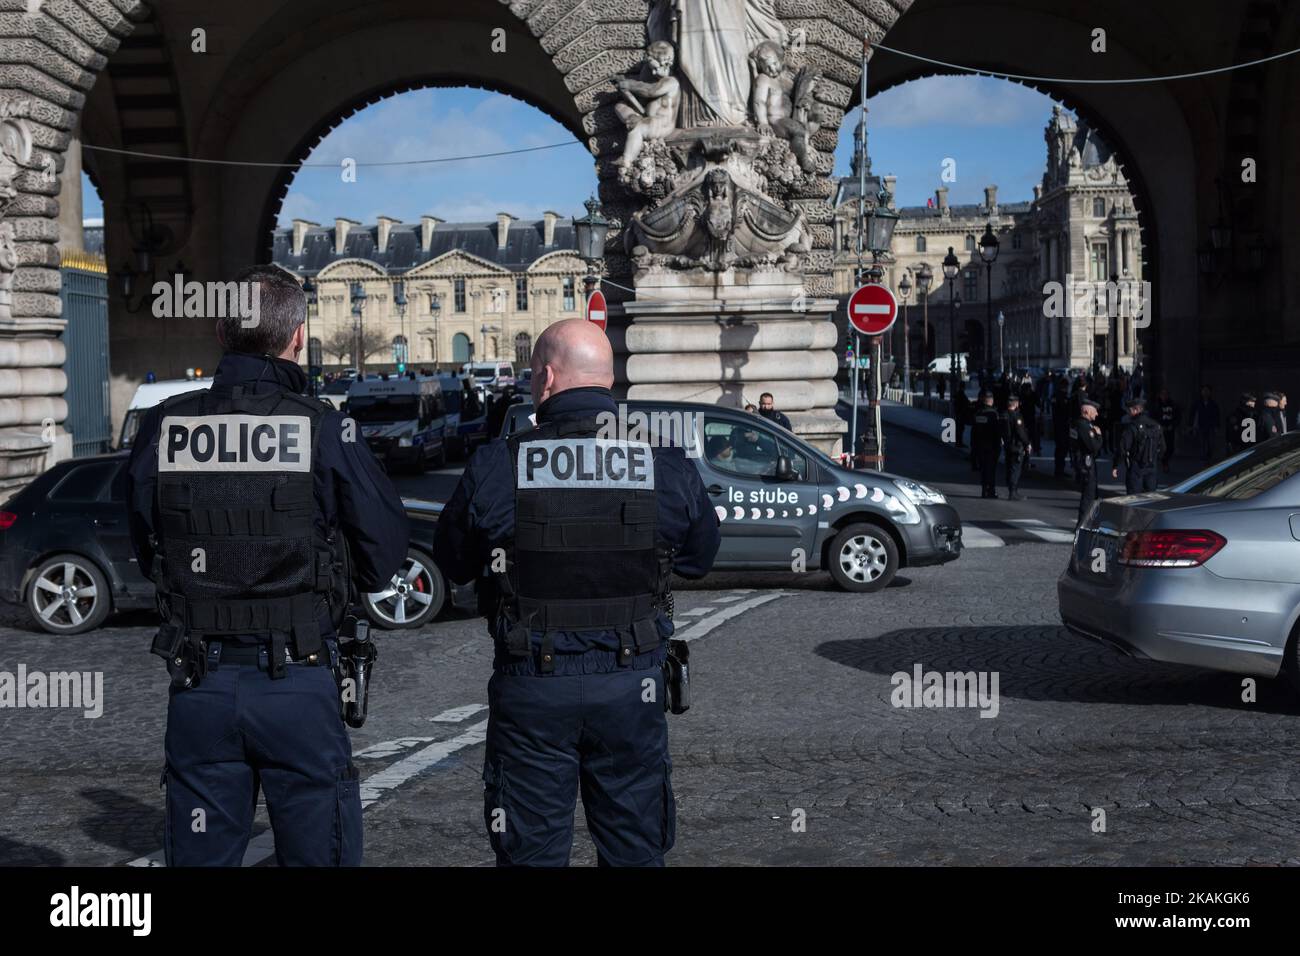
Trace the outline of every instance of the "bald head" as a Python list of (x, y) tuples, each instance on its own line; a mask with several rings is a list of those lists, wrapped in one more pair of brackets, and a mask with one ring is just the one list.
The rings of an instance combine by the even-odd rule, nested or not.
[(539, 405), (554, 394), (571, 389), (590, 386), (609, 388), (613, 385), (613, 355), (611, 345), (603, 330), (590, 321), (575, 318), (559, 321), (547, 327), (536, 340), (531, 356), (532, 380), (531, 388), (534, 404)]

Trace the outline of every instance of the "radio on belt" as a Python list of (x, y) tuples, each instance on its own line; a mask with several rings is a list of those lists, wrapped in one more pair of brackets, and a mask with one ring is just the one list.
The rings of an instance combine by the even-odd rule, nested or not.
[(637, 490), (654, 490), (653, 452), (648, 444), (588, 438), (578, 439), (542, 440), (519, 445), (517, 468), (519, 488), (617, 488)]
[(311, 472), (311, 421), (304, 416), (213, 415), (193, 418), (167, 417), (163, 420), (158, 448), (160, 472), (204, 471), (240, 471)]

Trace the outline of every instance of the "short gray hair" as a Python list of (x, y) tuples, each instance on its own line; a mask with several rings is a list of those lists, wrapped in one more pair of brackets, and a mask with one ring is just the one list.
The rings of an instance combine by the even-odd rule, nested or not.
[(248, 266), (235, 277), (235, 284), (256, 283), (258, 287), (258, 322), (247, 328), (238, 313), (217, 319), (219, 333), (226, 350), (250, 354), (279, 356), (286, 350), (297, 328), (305, 322), (307, 307), (305, 293), (296, 278), (281, 267), (271, 264)]

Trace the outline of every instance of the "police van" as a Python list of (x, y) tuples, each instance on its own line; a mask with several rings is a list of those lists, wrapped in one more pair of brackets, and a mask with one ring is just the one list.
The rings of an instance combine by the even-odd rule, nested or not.
[(438, 378), (442, 391), (445, 407), (444, 441), (448, 449), (447, 455), (454, 458), (468, 457), (478, 445), (488, 440), (486, 406), (471, 378), (467, 375), (441, 374)]
[[(700, 474), (721, 525), (722, 540), (713, 570), (826, 570), (841, 589), (863, 593), (886, 588), (900, 568), (941, 564), (958, 558), (962, 549), (962, 520), (942, 494), (914, 480), (883, 472), (844, 469), (822, 452), (772, 422), (742, 410), (694, 403), (632, 401), (625, 403), (628, 438), (637, 439), (636, 427), (661, 438), (664, 432), (655, 422), (691, 422), (692, 436), (685, 449)], [(619, 472), (633, 464), (622, 460), (577, 462), (576, 458), (539, 458), (533, 468), (544, 476), (547, 468), (592, 475), (595, 481), (612, 466)], [(500, 437), (530, 428), (534, 424), (532, 404), (523, 403), (509, 408)]]
[(352, 383), (347, 396), (346, 413), (356, 424), (369, 447), (387, 468), (407, 467), (422, 472), (431, 465), (440, 466), (446, 462), (445, 432), (447, 421), (445, 402), (440, 382), (436, 376), (409, 376), (358, 380)]
[(119, 434), (118, 449), (123, 450), (131, 447), (144, 414), (152, 408), (173, 396), (200, 389), (207, 389), (211, 387), (213, 378), (196, 377), (183, 379), (144, 383), (138, 387), (131, 400)]

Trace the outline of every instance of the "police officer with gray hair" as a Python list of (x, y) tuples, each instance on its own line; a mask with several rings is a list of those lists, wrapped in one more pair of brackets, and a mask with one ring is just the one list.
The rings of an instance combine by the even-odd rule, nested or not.
[(172, 678), (165, 746), (166, 816), (164, 846), (167, 865), (240, 865), (250, 836), (259, 790), (265, 794), (280, 865), (360, 865), (362, 848), (359, 778), (344, 723), (344, 692), (337, 636), (354, 591), (378, 591), (391, 580), (406, 556), (409, 528), (400, 498), (352, 424), (320, 401), (303, 397), (307, 378), (296, 360), (304, 345), (305, 296), (296, 278), (276, 266), (245, 269), (235, 281), (251, 285), (252, 314), (218, 319), (216, 333), (225, 351), (210, 388), (172, 397), (144, 417), (132, 450), (126, 478), (131, 538), (140, 569), (155, 582), (163, 621), (152, 650), (165, 659)]
[(708, 573), (720, 544), (719, 520), (695, 467), (679, 447), (652, 447), (632, 435), (611, 437), (601, 423), (619, 417), (612, 394), (613, 356), (607, 336), (591, 322), (577, 319), (555, 322), (539, 336), (532, 354), (532, 391), (538, 427), (478, 449), (438, 521), (433, 557), (452, 582), (479, 581), (480, 608), (487, 614), (495, 648), (484, 771), (484, 822), (499, 865), (564, 866), (569, 860), (578, 790), (601, 865), (660, 866), (675, 840), (675, 815), (665, 709), (684, 709), (687, 675), (684, 645), (671, 647), (669, 573), (696, 578)]

